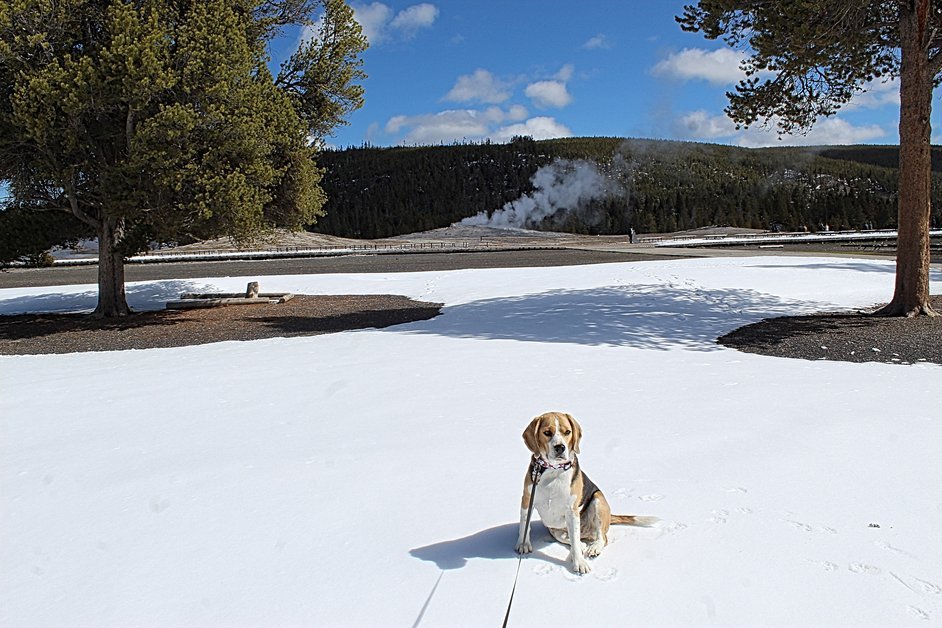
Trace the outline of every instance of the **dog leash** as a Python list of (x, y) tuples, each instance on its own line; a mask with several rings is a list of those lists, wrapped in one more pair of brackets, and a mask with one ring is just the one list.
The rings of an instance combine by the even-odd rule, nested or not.
[[(530, 502), (526, 518), (524, 530), (524, 539), (528, 537), (530, 523), (533, 510), (536, 487), (542, 475), (546, 468), (538, 464), (538, 459), (534, 459), (531, 468), (530, 476), (532, 485), (531, 489)], [(518, 558), (518, 562), (512, 590), (503, 622), (502, 628), (506, 628), (509, 618), (520, 569), (524, 556), (522, 553)]]

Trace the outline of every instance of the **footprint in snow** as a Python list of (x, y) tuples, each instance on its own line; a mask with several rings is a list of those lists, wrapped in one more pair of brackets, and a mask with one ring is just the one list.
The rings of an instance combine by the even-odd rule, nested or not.
[(787, 523), (803, 531), (807, 532), (811, 532), (815, 529), (811, 526), (797, 521), (789, 520), (783, 520)]
[(548, 564), (542, 564), (533, 568), (533, 572), (538, 575), (543, 576), (549, 575), (558, 570), (559, 568), (556, 566)]
[(708, 521), (713, 523), (724, 524), (728, 522), (729, 511), (723, 510), (713, 510), (711, 514), (713, 515)]
[(916, 578), (914, 578), (915, 582), (927, 593), (937, 595), (942, 594), (942, 587), (934, 583)]
[(815, 526), (798, 521), (789, 519), (783, 519), (782, 521), (796, 528), (805, 532), (823, 532), (829, 534), (836, 534), (839, 532), (835, 529), (827, 526)]
[(855, 573), (870, 575), (881, 575), (883, 570), (878, 567), (868, 564), (855, 562), (848, 566), (849, 570)]
[(169, 499), (162, 499), (157, 497), (153, 497), (150, 501), (150, 508), (151, 512), (155, 514), (159, 514), (163, 512), (168, 509), (171, 505)]
[(676, 522), (662, 522), (656, 526), (660, 531), (658, 538), (671, 535), (684, 530), (688, 527), (687, 524)]
[(905, 550), (896, 547), (886, 542), (879, 541), (874, 544), (880, 548), (888, 551), (906, 556), (910, 558), (915, 558), (917, 557)]
[(906, 606), (907, 610), (910, 614), (919, 619), (927, 621), (931, 619), (930, 615), (925, 611), (917, 607), (913, 606)]
[(562, 573), (565, 579), (571, 582), (582, 582), (585, 577), (584, 575), (575, 573), (568, 569), (567, 569)]
[(911, 585), (902, 577), (893, 572), (889, 572), (891, 576), (901, 584), (914, 593), (918, 593), (920, 592), (933, 595), (937, 595), (942, 594), (942, 587), (934, 583), (910, 576), (908, 577), (915, 583), (915, 587)]

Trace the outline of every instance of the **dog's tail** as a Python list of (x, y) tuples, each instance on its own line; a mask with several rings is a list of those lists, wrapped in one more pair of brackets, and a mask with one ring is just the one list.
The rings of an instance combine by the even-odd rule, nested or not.
[(658, 517), (642, 516), (618, 515), (613, 514), (610, 519), (611, 524), (622, 525), (629, 525), (643, 527), (650, 527), (659, 521)]

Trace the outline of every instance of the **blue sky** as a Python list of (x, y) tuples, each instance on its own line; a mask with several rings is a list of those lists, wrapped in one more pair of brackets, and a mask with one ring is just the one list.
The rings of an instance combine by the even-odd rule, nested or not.
[[(743, 54), (696, 34), (684, 33), (674, 20), (684, 3), (670, 0), (587, 0), (578, 3), (555, 0), (437, 0), (433, 2), (387, 1), (350, 3), (372, 44), (364, 57), (366, 102), (328, 142), (335, 146), (432, 144), (482, 140), (505, 141), (515, 134), (533, 135), (536, 139), (571, 136), (617, 136), (688, 140), (748, 146), (803, 144), (897, 143), (898, 91), (896, 84), (875, 83), (837, 116), (819, 122), (808, 136), (782, 137), (758, 128), (737, 131), (723, 113), (725, 94), (741, 76), (737, 65)], [(297, 45), (297, 37), (285, 37), (273, 51), (276, 57)]]

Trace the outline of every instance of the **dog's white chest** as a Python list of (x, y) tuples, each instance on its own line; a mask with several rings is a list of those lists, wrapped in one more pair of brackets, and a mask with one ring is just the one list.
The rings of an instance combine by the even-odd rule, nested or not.
[(563, 471), (547, 470), (538, 483), (534, 500), (534, 505), (544, 525), (550, 528), (567, 528), (567, 513), (571, 511), (574, 499), (571, 489), (572, 470)]

